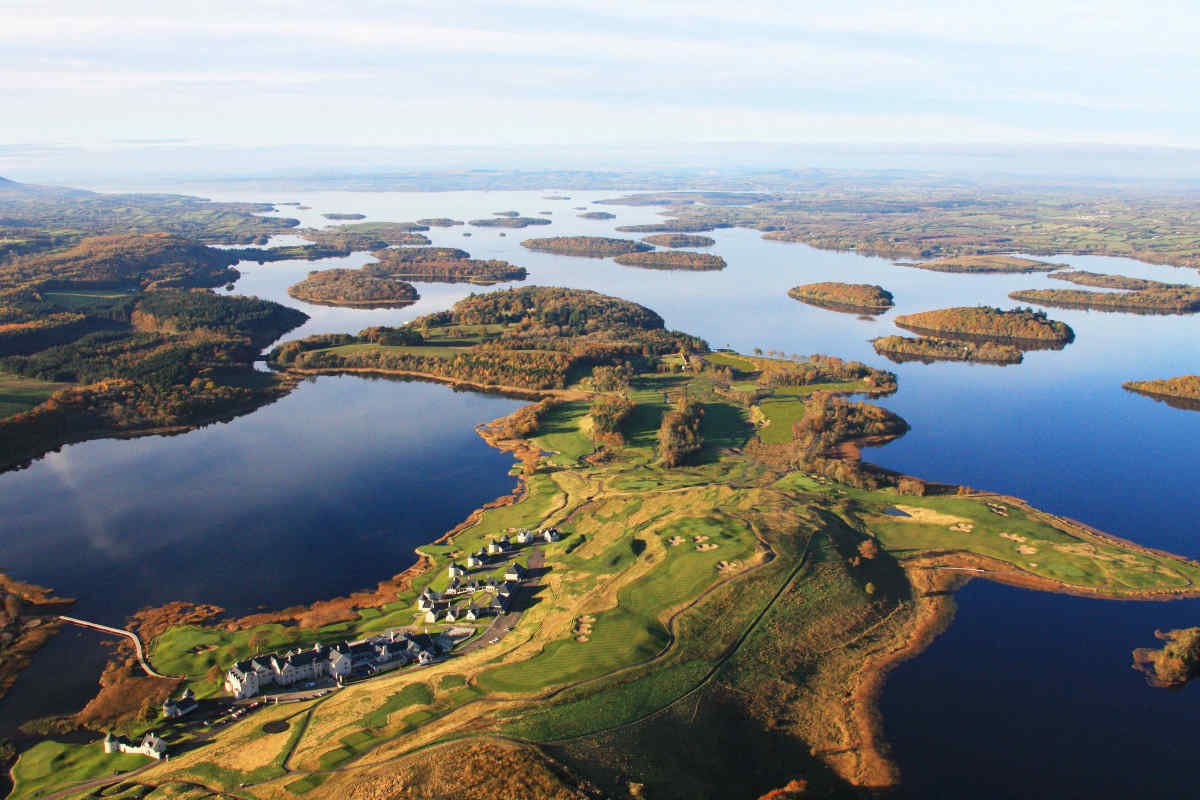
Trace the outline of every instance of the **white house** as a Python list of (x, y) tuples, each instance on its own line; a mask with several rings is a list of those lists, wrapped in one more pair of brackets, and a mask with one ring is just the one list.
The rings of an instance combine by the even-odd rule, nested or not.
[(178, 699), (168, 699), (164, 701), (162, 708), (163, 716), (168, 719), (172, 719), (182, 717), (193, 711), (199, 706), (190, 687), (185, 689)]
[(466, 569), (460, 564), (452, 562), (448, 568), (448, 574), (451, 579), (466, 575)]
[(167, 758), (167, 746), (164, 740), (153, 733), (147, 733), (140, 744), (136, 745), (123, 737), (115, 737), (109, 732), (105, 737), (102, 744), (105, 753), (123, 753), (144, 755), (159, 760)]
[(542, 531), (542, 535), (546, 543), (553, 543), (561, 540), (561, 536), (556, 528), (547, 528)]

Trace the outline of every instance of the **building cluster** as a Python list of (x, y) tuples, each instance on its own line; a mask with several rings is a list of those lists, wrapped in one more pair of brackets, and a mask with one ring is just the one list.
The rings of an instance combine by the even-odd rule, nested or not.
[(226, 673), (225, 690), (238, 699), (256, 695), (266, 686), (286, 687), (327, 677), (340, 681), (351, 675), (369, 675), (414, 663), (427, 664), (442, 654), (444, 648), (438, 639), (425, 634), (415, 634), (399, 631), (391, 631), (357, 642), (319, 643), (308, 649), (297, 649), (282, 653), (266, 653), (234, 664)]
[[(492, 539), (477, 551), (469, 554), (464, 564), (452, 563), (448, 565), (449, 583), (443, 592), (437, 592), (427, 587), (418, 598), (418, 610), (425, 612), (424, 620), (428, 623), (472, 621), (485, 617), (507, 614), (512, 597), (521, 581), (528, 577), (526, 568), (514, 561), (507, 565), (501, 581), (493, 577), (482, 580), (471, 580), (467, 578), (471, 571), (490, 568), (520, 547), (531, 545), (539, 541), (550, 543), (561, 541), (561, 535), (554, 527), (536, 531), (522, 529), (513, 536), (506, 535)], [(472, 598), (480, 592), (485, 592), (492, 597), (485, 603), (476, 603)]]
[(124, 737), (116, 737), (109, 731), (102, 742), (104, 752), (110, 754), (117, 753), (136, 754), (148, 756), (157, 760), (168, 758), (166, 741), (152, 733), (147, 733), (139, 744), (135, 744)]

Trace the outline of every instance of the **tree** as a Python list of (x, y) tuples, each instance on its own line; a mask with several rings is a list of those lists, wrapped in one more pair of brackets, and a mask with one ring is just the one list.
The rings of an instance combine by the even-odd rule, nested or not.
[(265, 629), (257, 629), (250, 635), (248, 642), (251, 648), (260, 649), (268, 643), (269, 639), (269, 635)]
[(10, 619), (15, 620), (19, 618), (23, 607), (23, 602), (21, 597), (14, 593), (8, 593), (4, 599), (4, 609)]

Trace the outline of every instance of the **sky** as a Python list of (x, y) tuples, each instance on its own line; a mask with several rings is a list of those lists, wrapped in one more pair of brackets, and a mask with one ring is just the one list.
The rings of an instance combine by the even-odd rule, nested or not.
[(1200, 65), (1200, 16), (1189, 2), (1007, 0), (1003, 3), (854, 0), (736, 0), (574, 0), (285, 2), (141, 0), (0, 0), (0, 168), (62, 148), (101, 151), (141, 148), (229, 147), (406, 148), (683, 146), (717, 142), (962, 145), (1200, 147), (1200, 105), (1193, 100)]

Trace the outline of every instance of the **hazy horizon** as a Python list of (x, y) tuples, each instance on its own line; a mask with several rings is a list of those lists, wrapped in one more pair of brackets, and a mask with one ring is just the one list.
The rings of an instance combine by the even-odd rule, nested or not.
[(119, 0), (99, 6), (71, 0), (0, 2), (0, 97), (12, 113), (0, 125), (0, 173), (22, 179), (77, 179), (130, 170), (147, 178), (217, 171), (225, 175), (309, 170), (576, 167), (586, 163), (631, 167), (752, 167), (768, 162), (787, 167), (927, 169), (1168, 177), (1200, 175), (1198, 109), (1181, 102), (1200, 63), (1194, 44), (1200, 20), (1181, 3), (1134, 9), (1113, 0), (1093, 3), (1021, 0), (994, 12), (944, 0), (904, 4), (859, 0), (830, 9), (826, 4), (753, 0), (733, 6), (717, 2), (593, 3), (522, 0), (510, 3), (363, 2), (333, 13), (327, 4), (288, 2), (154, 4), (140, 0)]

